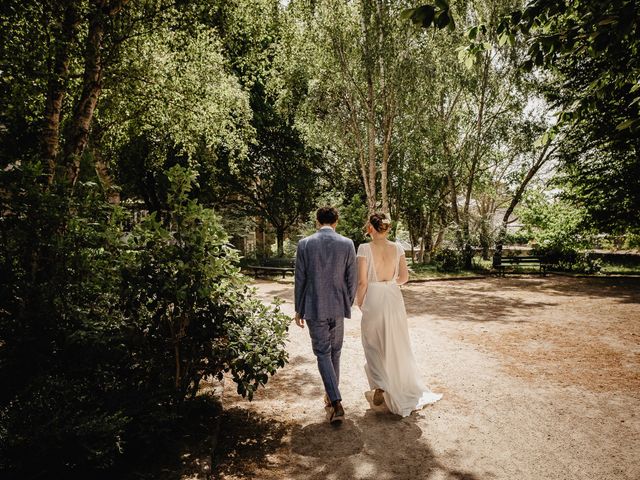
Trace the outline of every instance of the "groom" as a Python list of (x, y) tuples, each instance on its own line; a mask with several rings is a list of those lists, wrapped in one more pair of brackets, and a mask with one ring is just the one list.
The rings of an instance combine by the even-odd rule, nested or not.
[(344, 415), (339, 388), (340, 355), (344, 336), (344, 318), (350, 318), (357, 285), (357, 273), (355, 249), (352, 241), (336, 233), (335, 229), (338, 219), (338, 211), (332, 207), (322, 207), (317, 212), (316, 217), (319, 229), (316, 233), (299, 241), (295, 266), (295, 323), (303, 329), (305, 320), (309, 328), (313, 351), (317, 358), (318, 366), (326, 392), (325, 405), (330, 411), (330, 423), (342, 422)]

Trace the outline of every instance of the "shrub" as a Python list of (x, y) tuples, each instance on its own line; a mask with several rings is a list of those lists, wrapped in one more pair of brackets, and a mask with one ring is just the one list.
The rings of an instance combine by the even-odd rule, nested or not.
[(636, 233), (630, 233), (630, 232), (626, 234), (624, 246), (623, 248), (630, 249), (640, 249), (640, 234)]
[(231, 374), (241, 394), (250, 397), (287, 360), (284, 348), (288, 319), (277, 309), (259, 303), (237, 269), (237, 252), (227, 246), (227, 239), (214, 213), (188, 198), (194, 176), (177, 166), (167, 173), (171, 186), (168, 212), (152, 215), (128, 234), (121, 229), (125, 213), (105, 202), (96, 184), (78, 185), (74, 198), (62, 190), (40, 188), (38, 167), (0, 173), (1, 244), (0, 249), (0, 444), (0, 469), (15, 477), (54, 475), (112, 469), (127, 460), (160, 449), (170, 438), (204, 375)]
[(228, 239), (214, 213), (187, 196), (195, 179), (187, 170), (175, 165), (168, 173), (171, 184), (168, 201), (170, 208), (162, 217), (155, 214), (148, 216), (132, 234), (132, 245), (135, 249), (130, 266), (125, 269), (125, 294), (128, 316), (144, 335), (141, 340), (145, 347), (137, 352), (139, 366), (146, 376), (154, 380), (156, 389), (173, 393), (178, 403), (188, 395), (194, 396), (201, 378), (208, 375), (219, 375), (224, 371), (230, 371), (238, 385), (238, 392), (251, 398), (256, 388), (266, 383), (268, 376), (285, 363), (284, 340), (289, 319), (278, 311), (266, 308), (258, 301), (251, 299), (251, 291), (239, 270), (237, 251), (227, 246)]
[(129, 420), (126, 405), (130, 390), (127, 373), (131, 364), (127, 347), (127, 320), (120, 306), (120, 270), (118, 210), (104, 203), (94, 184), (78, 184), (76, 197), (70, 197), (61, 189), (42, 190), (40, 170), (37, 166), (0, 173), (2, 239), (0, 250), (0, 384), (0, 470), (26, 471), (37, 475), (47, 471), (110, 467), (118, 456)]
[(523, 230), (519, 230), (519, 231), (511, 233), (506, 233), (504, 239), (504, 245), (524, 245), (528, 243), (530, 238)]
[(571, 271), (579, 273), (584, 273), (591, 274), (599, 272), (602, 266), (602, 261), (588, 252), (580, 252), (576, 248), (556, 246), (549, 247), (538, 247), (532, 250), (534, 254), (544, 256), (547, 263), (551, 264), (553, 269), (561, 271)]
[(445, 272), (456, 272), (462, 269), (464, 262), (463, 255), (457, 250), (445, 248), (436, 252), (433, 258), (435, 264), (438, 271)]

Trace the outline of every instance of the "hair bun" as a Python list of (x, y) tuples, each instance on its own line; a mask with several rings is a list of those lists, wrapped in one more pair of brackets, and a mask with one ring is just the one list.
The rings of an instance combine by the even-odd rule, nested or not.
[(369, 222), (374, 228), (377, 232), (382, 233), (386, 232), (390, 228), (391, 224), (391, 220), (383, 213), (375, 213), (369, 217)]

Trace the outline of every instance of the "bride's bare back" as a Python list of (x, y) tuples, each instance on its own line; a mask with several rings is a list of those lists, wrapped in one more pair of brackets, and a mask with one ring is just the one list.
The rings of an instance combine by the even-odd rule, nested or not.
[(377, 280), (381, 282), (393, 280), (396, 275), (396, 269), (398, 265), (398, 247), (393, 243), (387, 240), (377, 242), (379, 241), (369, 242), (372, 255), (373, 265)]

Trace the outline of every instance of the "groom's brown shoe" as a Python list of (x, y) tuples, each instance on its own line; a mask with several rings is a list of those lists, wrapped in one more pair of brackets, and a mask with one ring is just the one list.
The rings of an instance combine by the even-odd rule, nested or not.
[(332, 406), (332, 410), (329, 422), (337, 425), (341, 424), (344, 419), (345, 415), (344, 410), (341, 404), (340, 400), (333, 402)]
[(324, 400), (325, 408), (332, 408), (332, 405), (330, 400), (327, 394), (324, 395)]

